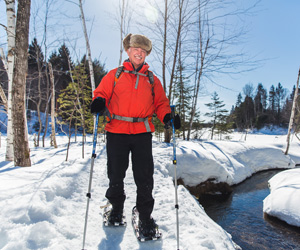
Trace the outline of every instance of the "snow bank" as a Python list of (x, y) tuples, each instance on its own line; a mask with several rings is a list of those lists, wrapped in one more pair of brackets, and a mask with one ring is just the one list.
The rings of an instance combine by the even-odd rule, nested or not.
[[(177, 149), (177, 177), (182, 178), (185, 184), (191, 186), (195, 186), (209, 179), (215, 179), (215, 182), (225, 182), (231, 185), (239, 183), (256, 172), (268, 169), (277, 168), (291, 168), (295, 167), (294, 161), (288, 156), (283, 153), (281, 148), (273, 145), (265, 145), (262, 143), (257, 143), (229, 141), (208, 141), (204, 142), (196, 141), (179, 141)], [(167, 166), (170, 175), (174, 176), (173, 166), (170, 162)]]
[(291, 225), (300, 227), (300, 215), (299, 211), (300, 201), (300, 169), (298, 168), (284, 171), (279, 173), (273, 177), (269, 181), (270, 195), (267, 196), (263, 202), (263, 211), (268, 214), (276, 217), (286, 222)]

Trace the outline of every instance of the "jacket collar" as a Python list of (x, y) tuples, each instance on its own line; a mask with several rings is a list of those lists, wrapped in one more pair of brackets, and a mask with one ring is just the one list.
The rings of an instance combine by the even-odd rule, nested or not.
[(129, 59), (128, 59), (124, 61), (123, 64), (125, 70), (134, 71), (141, 73), (145, 73), (149, 68), (149, 66), (146, 62), (137, 69), (135, 69), (131, 62), (130, 63)]

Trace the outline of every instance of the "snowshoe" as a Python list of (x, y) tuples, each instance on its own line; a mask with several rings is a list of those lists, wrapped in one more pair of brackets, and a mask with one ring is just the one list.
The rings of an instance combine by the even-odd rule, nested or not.
[(104, 226), (116, 226), (114, 227), (122, 226), (126, 226), (126, 219), (125, 215), (123, 211), (115, 211), (110, 203), (105, 204), (107, 205), (100, 207), (103, 208), (103, 222)]
[(143, 242), (145, 241), (156, 240), (160, 239), (162, 236), (161, 232), (159, 231), (158, 226), (155, 222), (153, 218), (149, 219), (150, 220), (143, 221), (139, 220), (139, 215), (138, 211), (135, 206), (132, 211), (132, 223), (135, 233), (136, 236), (139, 241)]

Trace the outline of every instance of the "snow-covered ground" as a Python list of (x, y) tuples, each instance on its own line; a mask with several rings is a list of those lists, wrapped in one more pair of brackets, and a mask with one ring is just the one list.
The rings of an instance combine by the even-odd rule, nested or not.
[[(69, 154), (69, 160), (65, 162), (67, 138), (63, 136), (58, 136), (58, 148), (34, 148), (31, 139), (31, 153), (32, 167), (28, 168), (14, 167), (13, 163), (5, 161), (5, 139), (3, 135), (0, 151), (0, 205), (1, 209), (0, 218), (0, 249), (7, 250), (44, 249), (81, 249), (87, 198), (85, 196), (88, 188), (92, 146), (92, 137), (88, 137), (85, 149), (85, 159), (81, 157), (81, 143), (72, 142)], [(174, 173), (174, 167), (172, 163), (173, 151), (172, 144), (161, 143), (153, 140), (153, 150), (155, 165), (155, 187), (154, 191), (155, 205), (153, 216), (159, 225), (163, 235), (162, 241), (141, 243), (136, 240), (130, 221), (131, 208), (135, 205), (136, 191), (130, 167), (125, 180), (125, 187), (127, 196), (125, 207), (128, 223), (127, 227), (121, 228), (107, 228), (102, 225), (101, 211), (100, 206), (106, 203), (104, 195), (108, 184), (106, 172), (106, 147), (102, 141), (98, 139), (92, 186), (92, 198), (90, 202), (88, 225), (85, 249), (176, 249), (177, 244), (176, 229), (175, 192), (172, 177)], [(279, 135), (249, 134), (246, 142), (242, 140), (242, 134), (234, 134), (231, 141), (194, 141), (188, 142), (177, 139), (177, 175), (185, 180), (186, 185), (197, 184), (209, 178), (214, 178), (218, 181), (226, 181), (231, 185), (242, 181), (253, 173), (264, 169), (275, 168), (293, 168), (300, 160), (299, 142), (293, 138), (289, 156), (284, 156), (285, 142), (286, 136)], [(180, 249), (236, 249), (230, 235), (208, 217), (201, 206), (189, 193), (185, 188), (179, 185), (178, 192), (179, 203), (180, 243)], [(299, 178), (294, 178), (294, 183), (289, 183), (288, 189), (294, 184), (295, 190), (290, 193), (295, 200), (291, 204), (287, 198), (285, 210), (292, 210), (299, 207)], [(290, 221), (299, 221), (299, 213), (286, 212)], [(283, 172), (294, 176), (299, 169), (294, 169)], [(271, 183), (271, 195), (275, 194)], [(283, 183), (281, 179), (275, 182)], [(284, 195), (280, 192), (279, 198)], [(47, 140), (46, 145), (51, 144)]]

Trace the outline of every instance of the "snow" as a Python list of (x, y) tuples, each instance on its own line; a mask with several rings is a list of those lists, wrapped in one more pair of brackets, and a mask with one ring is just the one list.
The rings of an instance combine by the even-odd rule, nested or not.
[[(289, 156), (283, 154), (281, 149), (273, 146), (254, 143), (236, 143), (229, 141), (221, 141), (197, 142), (183, 141), (178, 144), (179, 148), (178, 153), (178, 177), (181, 177), (186, 185), (193, 186), (205, 181), (210, 178), (214, 178), (218, 182), (226, 182), (230, 185), (236, 184), (241, 182), (254, 173), (263, 170), (271, 168), (289, 168), (295, 165)], [(167, 169), (171, 169), (170, 164)]]
[[(65, 136), (57, 136), (58, 149), (49, 147), (50, 142), (46, 141), (46, 148), (34, 148), (33, 143), (33, 135), (30, 136), (31, 156), (32, 166), (27, 168), (14, 167), (13, 163), (5, 161), (5, 136), (1, 136), (0, 156), (2, 160), (0, 164), (0, 204), (1, 210), (0, 249), (7, 250), (48, 249), (82, 249), (83, 233), (87, 200), (86, 194), (90, 175), (92, 144), (92, 136), (88, 137), (85, 146), (85, 156), (83, 160), (81, 142), (72, 142), (69, 153), (69, 160), (65, 161), (66, 156), (67, 140)], [(295, 164), (300, 162), (299, 142), (293, 137), (289, 155), (284, 155), (286, 135), (256, 134), (247, 134), (247, 141), (241, 140), (242, 134), (234, 134), (230, 141), (221, 141), (215, 140), (189, 141), (177, 140), (177, 176), (182, 178), (187, 185), (197, 184), (210, 178), (214, 178), (216, 182), (224, 181), (231, 185), (242, 181), (257, 171), (273, 168), (292, 168), (277, 175), (270, 180), (271, 193), (264, 202), (264, 211), (300, 227), (300, 220), (296, 210), (299, 206), (300, 174), (299, 169), (295, 169)], [(131, 209), (135, 205), (136, 191), (130, 166), (125, 181), (126, 198), (125, 209), (128, 223), (127, 227), (117, 228), (103, 227), (100, 206), (107, 203), (104, 195), (108, 185), (106, 170), (106, 147), (101, 137), (97, 144), (94, 168), (85, 249), (177, 249), (175, 195), (175, 191), (173, 183), (174, 167), (172, 163), (173, 155), (172, 143), (163, 143), (153, 140), (153, 150), (155, 169), (155, 187), (153, 192), (155, 200), (153, 216), (160, 227), (163, 237), (161, 241), (139, 243), (136, 239), (130, 223)], [(237, 248), (230, 235), (207, 216), (203, 208), (197, 201), (182, 185), (178, 189), (180, 234), (179, 239), (181, 249), (233, 249)]]
[(300, 198), (300, 169), (292, 169), (281, 172), (269, 180), (269, 185), (271, 193), (265, 198), (264, 202), (263, 211), (269, 215), (277, 217), (291, 225), (300, 227), (300, 216), (299, 212)]

